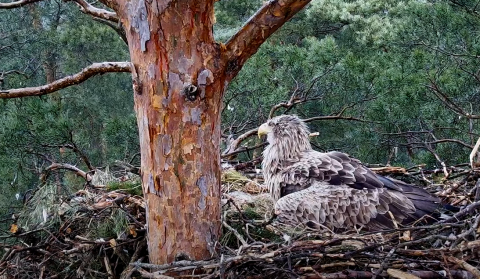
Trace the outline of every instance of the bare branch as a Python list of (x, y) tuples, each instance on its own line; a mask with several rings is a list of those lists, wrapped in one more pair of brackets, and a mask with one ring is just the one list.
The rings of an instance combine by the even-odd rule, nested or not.
[[(229, 143), (227, 148), (222, 154), (222, 158), (227, 158), (233, 155), (263, 147), (265, 143), (260, 144), (253, 147), (247, 147), (239, 149), (240, 144), (247, 139), (255, 135), (256, 135), (258, 129), (254, 128), (244, 133)], [(302, 121), (309, 122), (323, 120), (348, 120), (353, 121), (366, 122), (371, 123), (371, 121), (366, 120), (354, 117), (347, 116), (343, 116), (344, 112), (349, 108), (353, 107), (358, 103), (354, 103), (345, 106), (337, 113), (333, 115), (323, 116), (319, 116), (305, 119)], [(315, 134), (310, 135), (315, 137)]]
[[(462, 141), (455, 139), (440, 139), (433, 141), (425, 142), (426, 144), (430, 144), (447, 143), (456, 143), (470, 149), (473, 148), (472, 146)], [(416, 142), (411, 142), (411, 144), (416, 144)]]
[(457, 6), (463, 9), (468, 13), (478, 17), (480, 16), (479, 10), (478, 12), (477, 7), (479, 3), (477, 2), (475, 6), (471, 8), (466, 5), (465, 3), (459, 1), (453, 0), (448, 1), (450, 2), (455, 6)]
[(272, 34), (306, 5), (311, 1), (309, 0), (280, 0), (274, 1), (269, 1), (252, 16), (233, 37), (229, 39), (225, 46), (225, 53), (227, 61), (227, 74), (230, 79), (234, 77), (242, 67), (249, 57), (255, 54), (262, 43)]
[(260, 144), (252, 148), (247, 148), (239, 150), (237, 150), (241, 143), (246, 140), (246, 139), (256, 135), (258, 130), (258, 128), (254, 128), (244, 133), (230, 143), (226, 150), (222, 153), (222, 158), (225, 158), (243, 152), (259, 148), (264, 146), (266, 144)]
[(67, 87), (81, 83), (93, 76), (100, 74), (112, 72), (131, 72), (131, 62), (104, 62), (102, 63), (95, 63), (85, 68), (80, 72), (76, 74), (62, 78), (46, 85), (35, 87), (31, 87), (7, 90), (0, 90), (0, 99), (16, 98), (21, 97), (46, 95)]
[(69, 164), (52, 163), (52, 164), (45, 169), (44, 172), (40, 178), (44, 183), (46, 179), (50, 173), (52, 171), (60, 169), (63, 169), (75, 172), (77, 175), (83, 178), (88, 182), (92, 181), (92, 176), (86, 172), (73, 165)]
[(324, 72), (318, 75), (312, 79), (306, 87), (302, 86), (294, 79), (296, 84), (295, 90), (292, 93), (289, 100), (287, 102), (283, 102), (273, 106), (270, 111), (268, 118), (273, 118), (275, 112), (281, 108), (287, 109), (282, 113), (285, 114), (297, 105), (300, 104), (322, 99), (323, 97), (321, 93), (317, 94), (313, 96), (309, 96), (314, 87), (317, 82), (327, 75), (333, 70), (337, 63), (329, 66), (324, 70)]
[(82, 12), (89, 15), (96, 21), (106, 25), (113, 29), (122, 39), (126, 44), (128, 44), (126, 36), (125, 31), (122, 26), (120, 20), (118, 16), (115, 12), (109, 11), (105, 9), (98, 8), (92, 5), (85, 0), (69, 0), (76, 3), (80, 8)]
[(320, 116), (308, 118), (303, 120), (305, 122), (309, 122), (321, 120), (346, 120), (357, 121), (362, 122), (373, 123), (373, 121), (371, 121), (359, 118), (347, 116), (343, 116), (346, 110), (352, 108), (357, 105), (357, 104), (375, 99), (376, 98), (368, 98), (370, 99), (365, 99), (355, 103), (348, 104), (341, 108), (339, 112), (326, 116)]
[(449, 173), (446, 166), (445, 162), (440, 157), (431, 146), (430, 144), (426, 143), (424, 144), (424, 148), (428, 150), (435, 158), (440, 164), (442, 167), (443, 172), (445, 176), (445, 180), (447, 177), (448, 179)]
[(117, 160), (115, 162), (115, 166), (121, 167), (122, 168), (126, 171), (137, 175), (141, 175), (140, 172), (141, 172), (140, 168), (132, 165), (132, 164), (125, 162)]
[(28, 78), (28, 75), (23, 72), (16, 70), (12, 70), (8, 71), (0, 72), (0, 90), (2, 90), (4, 89), (5, 77), (9, 75), (15, 74), (24, 76), (24, 77)]
[(90, 15), (96, 18), (98, 18), (102, 19), (116, 23), (119, 23), (119, 19), (116, 13), (103, 9), (102, 9), (95, 7), (86, 1), (84, 0), (72, 0), (75, 2), (79, 5), (82, 12)]
[(90, 171), (92, 171), (95, 169), (91, 163), (87, 156), (83, 151), (79, 149), (75, 143), (71, 144), (67, 144), (53, 145), (44, 145), (42, 146), (49, 147), (64, 148), (72, 150), (72, 151), (78, 155), (85, 164)]
[(11, 71), (0, 72), (0, 79), (3, 79), (5, 76), (9, 75), (14, 74), (22, 75), (28, 78), (28, 75), (23, 72), (16, 70), (9, 70)]
[(338, 115), (330, 115), (328, 116), (320, 116), (308, 118), (303, 120), (305, 122), (319, 121), (326, 120), (346, 120), (362, 122), (372, 123), (372, 121), (370, 121), (354, 117), (349, 117)]
[(0, 9), (11, 9), (20, 7), (33, 3), (43, 1), (41, 0), (18, 0), (20, 1), (16, 1), (7, 3), (0, 3)]
[(414, 44), (417, 45), (423, 46), (425, 47), (432, 50), (449, 56), (456, 57), (465, 57), (476, 58), (476, 59), (480, 58), (480, 56), (471, 54), (455, 53), (449, 51), (436, 47), (430, 45), (422, 41), (421, 42)]
[(437, 98), (441, 101), (451, 110), (457, 114), (465, 117), (468, 119), (480, 119), (480, 115), (474, 115), (467, 112), (453, 101), (450, 98), (444, 91), (440, 89), (440, 87), (436, 83), (431, 77), (430, 82), (431, 84), (426, 86), (437, 96)]

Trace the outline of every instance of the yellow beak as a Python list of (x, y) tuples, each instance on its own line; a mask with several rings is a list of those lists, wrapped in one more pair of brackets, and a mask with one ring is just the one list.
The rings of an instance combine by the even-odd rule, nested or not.
[(258, 129), (258, 135), (259, 139), (262, 135), (265, 135), (271, 132), (272, 131), (270, 127), (266, 124), (268, 123), (265, 123), (261, 125)]

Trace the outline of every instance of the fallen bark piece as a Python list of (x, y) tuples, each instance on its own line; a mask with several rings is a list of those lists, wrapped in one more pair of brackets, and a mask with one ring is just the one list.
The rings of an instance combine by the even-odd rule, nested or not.
[(420, 279), (420, 277), (418, 277), (412, 274), (396, 269), (389, 268), (391, 269), (387, 269), (387, 274), (391, 277), (401, 279)]

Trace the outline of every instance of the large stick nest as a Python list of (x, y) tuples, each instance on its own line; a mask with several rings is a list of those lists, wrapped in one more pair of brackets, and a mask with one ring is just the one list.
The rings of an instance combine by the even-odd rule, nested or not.
[(434, 172), (411, 172), (395, 169), (382, 169), (411, 180), (423, 181), (433, 191), (447, 202), (461, 207), (461, 211), (438, 223), (427, 226), (407, 227), (378, 232), (350, 231), (343, 232), (315, 231), (302, 227), (286, 227), (275, 222), (272, 215), (273, 202), (262, 187), (261, 177), (255, 172), (246, 175), (230, 170), (224, 172), (222, 176), (223, 206), (223, 235), (216, 258), (205, 261), (188, 261), (184, 260), (161, 266), (149, 264), (145, 238), (145, 202), (139, 194), (139, 179), (117, 179), (99, 171), (94, 183), (97, 187), (90, 186), (69, 194), (62, 194), (55, 184), (46, 184), (39, 188), (13, 221), (9, 233), (2, 236), (4, 251), (0, 260), (0, 278), (224, 278), (464, 278), (480, 278), (479, 263), (480, 186), (476, 172), (456, 168), (448, 180)]

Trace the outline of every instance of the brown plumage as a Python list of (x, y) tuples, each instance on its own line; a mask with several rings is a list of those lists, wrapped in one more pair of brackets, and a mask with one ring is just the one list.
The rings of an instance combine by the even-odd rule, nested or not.
[(358, 160), (340, 152), (321, 153), (312, 149), (309, 140), (309, 130), (306, 124), (296, 116), (288, 115), (283, 115), (271, 119), (259, 127), (259, 135), (266, 134), (269, 145), (265, 148), (262, 165), (266, 184), (276, 202), (275, 209), (279, 221), (293, 225), (303, 224), (317, 228), (323, 226), (346, 229), (365, 227), (371, 230), (394, 228), (395, 224), (402, 225), (409, 224), (433, 213), (440, 207), (440, 200), (421, 188), (396, 180), (375, 174)]

